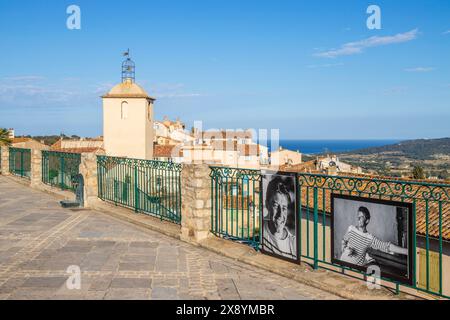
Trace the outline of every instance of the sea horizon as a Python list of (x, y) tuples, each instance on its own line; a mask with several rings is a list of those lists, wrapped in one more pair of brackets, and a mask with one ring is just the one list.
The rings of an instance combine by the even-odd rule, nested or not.
[[(304, 154), (310, 154), (337, 153), (348, 152), (373, 147), (377, 147), (394, 144), (407, 140), (403, 139), (281, 139), (279, 145), (282, 148), (300, 152)], [(270, 142), (268, 148), (271, 148)]]

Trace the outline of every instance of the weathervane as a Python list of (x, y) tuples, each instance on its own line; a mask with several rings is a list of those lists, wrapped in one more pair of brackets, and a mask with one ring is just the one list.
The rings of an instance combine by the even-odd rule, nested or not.
[(123, 53), (123, 57), (124, 56), (128, 58), (122, 63), (122, 81), (123, 83), (129, 81), (133, 83), (135, 82), (135, 64), (130, 58), (130, 50), (128, 49), (127, 51)]

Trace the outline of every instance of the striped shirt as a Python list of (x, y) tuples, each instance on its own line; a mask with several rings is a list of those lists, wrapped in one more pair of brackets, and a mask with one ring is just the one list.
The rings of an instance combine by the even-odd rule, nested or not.
[(367, 258), (368, 255), (367, 252), (370, 248), (387, 253), (389, 253), (390, 242), (384, 242), (378, 239), (369, 233), (364, 233), (359, 230), (354, 226), (350, 226), (347, 231), (343, 239), (345, 247), (340, 260), (361, 266), (365, 265), (369, 262)]
[(287, 235), (285, 239), (277, 239), (271, 232), (268, 226), (269, 222), (264, 222), (264, 234), (263, 249), (267, 252), (273, 253), (290, 259), (297, 259), (296, 237), (289, 232), (286, 227), (285, 230)]

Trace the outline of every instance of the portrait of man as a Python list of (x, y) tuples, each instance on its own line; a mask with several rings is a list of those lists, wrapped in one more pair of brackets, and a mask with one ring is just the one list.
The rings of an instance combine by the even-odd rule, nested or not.
[(297, 236), (296, 202), (295, 174), (280, 173), (274, 174), (264, 174), (262, 177), (263, 203), (262, 236), (262, 252), (268, 254), (280, 257), (287, 260), (298, 261)]
[(332, 228), (333, 236), (333, 262), (364, 271), (370, 266), (379, 266), (382, 275), (394, 277), (398, 280), (409, 281), (410, 272), (409, 231), (410, 209), (408, 204), (376, 199), (369, 199), (338, 195), (334, 195), (332, 200), (333, 206)]

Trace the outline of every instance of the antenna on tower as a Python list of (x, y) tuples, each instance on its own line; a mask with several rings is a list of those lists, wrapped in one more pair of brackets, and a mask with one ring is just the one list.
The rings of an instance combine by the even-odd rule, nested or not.
[(127, 51), (123, 53), (123, 57), (124, 56), (128, 58), (122, 63), (122, 81), (123, 83), (127, 82), (131, 82), (134, 83), (135, 81), (135, 63), (131, 60), (130, 55), (130, 50), (128, 49)]

